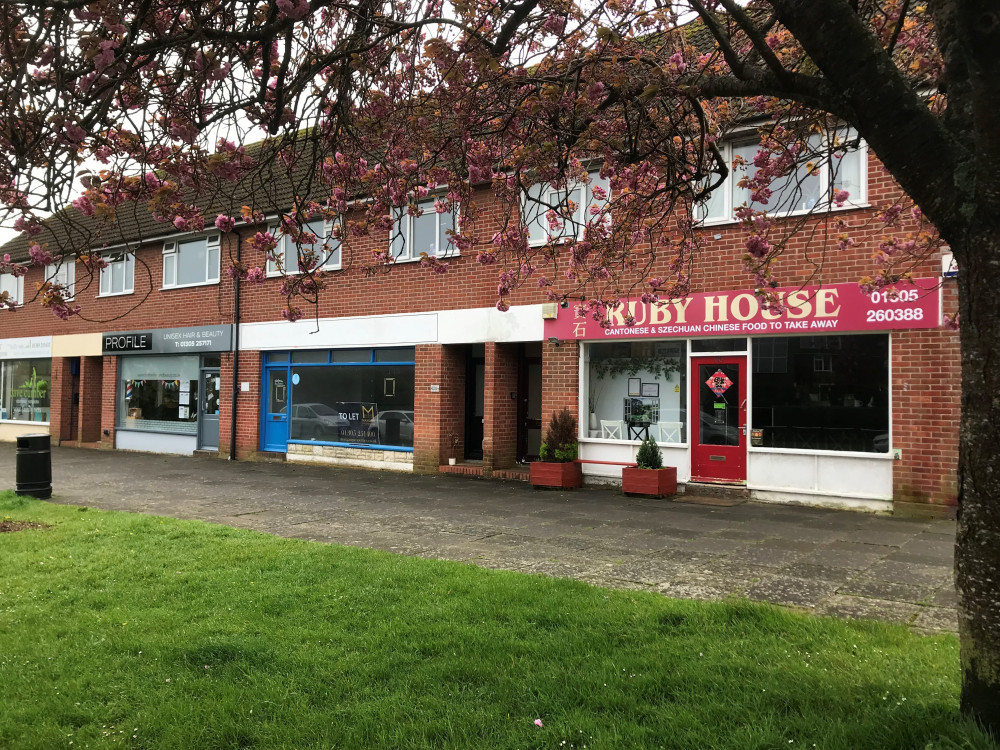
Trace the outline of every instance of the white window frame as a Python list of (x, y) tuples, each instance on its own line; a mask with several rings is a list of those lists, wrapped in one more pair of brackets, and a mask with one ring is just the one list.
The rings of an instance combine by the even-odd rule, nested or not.
[[(162, 253), (163, 257), (163, 289), (182, 288), (218, 284), (220, 279), (221, 253), (221, 235), (216, 233), (179, 240), (172, 240), (164, 242)], [(182, 245), (190, 245), (196, 243), (205, 243), (205, 281), (182, 284), (177, 283)], [(213, 255), (215, 261), (213, 266)]]
[[(134, 293), (134, 277), (135, 253), (126, 249), (116, 253), (104, 253), (103, 257), (108, 266), (101, 269), (100, 273), (98, 297), (122, 296)], [(111, 289), (113, 278), (113, 268), (119, 265), (123, 267), (123, 290), (115, 292)]]
[(61, 262), (57, 262), (46, 266), (45, 273), (45, 277), (50, 283), (57, 284), (62, 284), (64, 288), (64, 301), (72, 301), (75, 297), (75, 256), (69, 256), (63, 258)]
[[(281, 269), (273, 259), (268, 258), (266, 266), (266, 273), (268, 277), (277, 277), (283, 274), (294, 275), (304, 272), (298, 264), (298, 247), (292, 237), (280, 234), (280, 225), (273, 224), (268, 227), (268, 231), (277, 238), (276, 254), (281, 262)], [(334, 221), (322, 219), (322, 234), (317, 233), (317, 243), (307, 246), (321, 249), (323, 244), (329, 245), (331, 249), (325, 261), (317, 265), (314, 271), (333, 271), (342, 269), (343, 240), (332, 237)], [(290, 250), (294, 252), (296, 260), (296, 268), (291, 270), (287, 266), (287, 260)], [(310, 226), (320, 223), (320, 219), (304, 222), (303, 229), (308, 232)], [(335, 263), (329, 260), (336, 256)]]
[(21, 306), (24, 302), (24, 275), (16, 276), (10, 273), (2, 273), (0, 276), (0, 292), (7, 291), (14, 299), (15, 306)]
[[(737, 184), (746, 174), (745, 168), (733, 168), (734, 149), (756, 141), (759, 145), (759, 136), (744, 134), (719, 145), (719, 149), (730, 170), (728, 177), (716, 190), (722, 193), (722, 213), (707, 215), (707, 200), (692, 207), (695, 225), (708, 226), (735, 222), (734, 212), (738, 206), (734, 204), (734, 192), (739, 189)], [(822, 194), (816, 205), (809, 209), (775, 210), (773, 206), (774, 198), (766, 207), (769, 215), (777, 217), (804, 215), (818, 211), (837, 211), (868, 207), (868, 143), (861, 139), (857, 151), (859, 162), (859, 190), (857, 196), (852, 192), (843, 206), (837, 206), (832, 202), (830, 193)], [(824, 159), (820, 165), (818, 178), (825, 191), (830, 187), (830, 167), (829, 160)], [(836, 137), (843, 142), (856, 139), (858, 134), (852, 129), (837, 131)]]
[(413, 235), (413, 222), (416, 217), (410, 215), (407, 206), (393, 208), (394, 223), (390, 238), (390, 253), (397, 263), (419, 261), (422, 253), (439, 258), (446, 258), (460, 255), (459, 251), (447, 234), (449, 226), (441, 226), (447, 217), (451, 217), (451, 228), (456, 232), (458, 231), (457, 222), (459, 214), (459, 204), (453, 201), (450, 212), (436, 213), (435, 201), (440, 200), (440, 196), (427, 198), (418, 202), (417, 206), (423, 215), (434, 214), (437, 218), (435, 230), (435, 246), (445, 250), (432, 253), (425, 248), (415, 248), (411, 239)]
[[(591, 170), (588, 174), (588, 182), (584, 183), (578, 180), (570, 180), (565, 188), (557, 189), (546, 183), (540, 183), (532, 186), (522, 194), (521, 205), (521, 212), (525, 226), (528, 230), (528, 244), (532, 247), (543, 246), (551, 242), (558, 242), (570, 239), (583, 240), (591, 206), (596, 205), (606, 205), (610, 200), (610, 185), (607, 179), (601, 178), (599, 170)], [(582, 189), (582, 200), (577, 202), (576, 211), (571, 219), (563, 219), (563, 229), (558, 236), (551, 235), (546, 216), (550, 206), (556, 206), (559, 201), (559, 195), (564, 193), (568, 195)], [(606, 198), (600, 201), (594, 198), (592, 189), (596, 186), (600, 187), (606, 192)], [(577, 228), (575, 236), (567, 228), (568, 222), (573, 222)]]

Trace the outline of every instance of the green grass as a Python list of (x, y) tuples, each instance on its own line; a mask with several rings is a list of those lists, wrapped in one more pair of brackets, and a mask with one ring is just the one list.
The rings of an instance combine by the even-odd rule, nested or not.
[(987, 738), (958, 717), (958, 645), (954, 637), (917, 637), (900, 627), (814, 618), (741, 602), (714, 604), (670, 600), (653, 594), (611, 591), (578, 583), (286, 539), (206, 524), (25, 501), (0, 492), (0, 518), (44, 522), (53, 527), (0, 535), (0, 748), (466, 748), (878, 748), (990, 748)]

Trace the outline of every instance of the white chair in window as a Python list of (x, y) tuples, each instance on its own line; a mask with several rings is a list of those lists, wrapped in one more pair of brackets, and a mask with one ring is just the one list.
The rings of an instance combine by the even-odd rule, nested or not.
[(604, 439), (616, 439), (621, 440), (624, 427), (623, 421), (619, 420), (600, 420), (601, 428), (601, 437)]
[(658, 437), (658, 442), (667, 443), (678, 443), (682, 442), (681, 436), (682, 434), (682, 422), (656, 422)]

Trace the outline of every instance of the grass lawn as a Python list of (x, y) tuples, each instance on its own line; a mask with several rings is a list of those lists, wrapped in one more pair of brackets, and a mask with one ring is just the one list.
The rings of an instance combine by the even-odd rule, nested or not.
[(739, 748), (934, 748), (992, 748), (986, 737), (958, 717), (958, 643), (952, 636), (917, 637), (900, 627), (814, 618), (742, 602), (715, 604), (670, 600), (654, 594), (604, 590), (584, 584), (268, 536), (214, 525), (26, 501), (0, 491), (0, 519), (39, 522), (51, 526), (0, 534), (0, 748), (403, 748)]

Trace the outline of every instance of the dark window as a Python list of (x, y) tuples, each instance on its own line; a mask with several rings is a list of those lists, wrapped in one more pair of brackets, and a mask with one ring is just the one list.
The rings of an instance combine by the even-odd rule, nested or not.
[(799, 449), (870, 452), (888, 452), (889, 442), (889, 338), (884, 333), (867, 335), (763, 338), (753, 340), (752, 429), (763, 431), (752, 440), (754, 446)]
[(718, 338), (695, 340), (691, 341), (691, 351), (697, 353), (708, 353), (738, 351), (746, 351), (747, 347), (747, 342), (746, 338), (741, 337), (739, 338)]
[(360, 365), (313, 365), (305, 367), (292, 367), (292, 390), (291, 439), (359, 445), (385, 446), (413, 448), (414, 365)]

